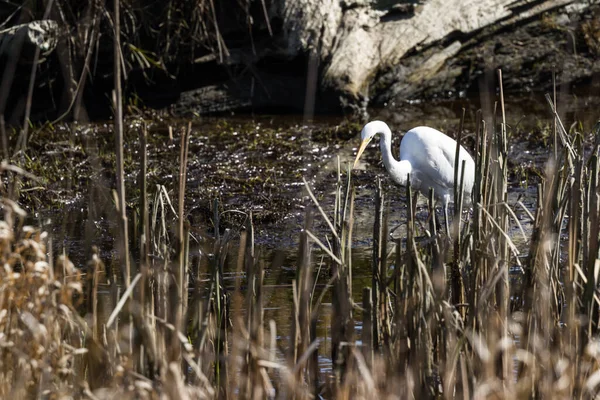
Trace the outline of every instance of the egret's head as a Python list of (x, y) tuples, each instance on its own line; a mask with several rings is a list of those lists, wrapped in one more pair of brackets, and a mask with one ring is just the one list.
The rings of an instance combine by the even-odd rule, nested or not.
[(359, 159), (366, 148), (374, 136), (379, 133), (383, 133), (390, 130), (386, 123), (379, 121), (371, 121), (364, 126), (361, 132), (361, 144), (357, 153), (353, 168), (356, 168)]

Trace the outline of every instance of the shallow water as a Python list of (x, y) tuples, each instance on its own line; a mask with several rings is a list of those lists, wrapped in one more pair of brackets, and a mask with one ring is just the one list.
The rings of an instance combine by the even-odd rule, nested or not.
[[(233, 212), (253, 213), (256, 251), (265, 266), (265, 321), (272, 319), (276, 322), (278, 336), (285, 349), (292, 320), (292, 286), (297, 264), (297, 243), (309, 202), (301, 178), (307, 179), (326, 213), (332, 213), (338, 165), (345, 171), (353, 161), (360, 140), (358, 129), (339, 128), (340, 117), (319, 117), (307, 122), (299, 116), (261, 116), (243, 115), (226, 118), (211, 118), (195, 121), (190, 144), (186, 199), (186, 207), (193, 235), (191, 256), (202, 263), (212, 247), (212, 199), (218, 198), (225, 227), (234, 228), (240, 219), (230, 218)], [(54, 188), (62, 191), (63, 207), (48, 209), (35, 209), (33, 217), (52, 233), (54, 253), (65, 251), (79, 265), (85, 265), (91, 244), (100, 245), (102, 258), (108, 263), (117, 258), (113, 241), (116, 234), (116, 225), (110, 201), (110, 182), (99, 185), (98, 198), (59, 183)], [(551, 118), (543, 99), (533, 96), (506, 103), (509, 136), (509, 166), (512, 170), (508, 203), (514, 206), (518, 199), (534, 213), (538, 175), (549, 156)], [(376, 142), (367, 150), (359, 167), (353, 174), (356, 194), (353, 237), (353, 292), (355, 303), (361, 304), (362, 288), (371, 285), (371, 252), (374, 211), (375, 177), (382, 176), (389, 210), (389, 227), (400, 225), (406, 220), (405, 192), (391, 183), (384, 170)], [(464, 144), (471, 150), (474, 144), (475, 116), (478, 102), (461, 101), (433, 104), (406, 104), (401, 107), (370, 111), (371, 117), (388, 121), (394, 133), (394, 148), (398, 148), (401, 132), (415, 126), (428, 125), (450, 133), (456, 132), (462, 108), (466, 108)], [(164, 184), (176, 208), (178, 139), (169, 139), (167, 126), (183, 126), (183, 121), (155, 121), (148, 131), (153, 138), (149, 147), (149, 180), (152, 185)], [(596, 120), (598, 100), (572, 96), (559, 107), (567, 127), (574, 121), (581, 121), (580, 131), (589, 133)], [(321, 367), (325, 373), (330, 369), (330, 301), (326, 295), (320, 314), (318, 334), (322, 340), (319, 350)], [(525, 212), (518, 207), (514, 207), (519, 222), (511, 221), (510, 235), (521, 250), (526, 250), (532, 226)], [(237, 249), (234, 243), (229, 254), (231, 268), (225, 280), (233, 286)], [(315, 219), (315, 231), (323, 241), (328, 229), (318, 215)], [(130, 185), (136, 186), (136, 157), (132, 159), (127, 180)], [(318, 293), (327, 281), (329, 272), (324, 264), (318, 279)], [(278, 269), (269, 268), (277, 252), (281, 252), (285, 259)], [(103, 196), (102, 210), (92, 213), (90, 204)], [(357, 337), (360, 332), (360, 315), (355, 315)], [(423, 222), (428, 215), (424, 208), (417, 214)], [(317, 252), (313, 257), (316, 271), (321, 258)], [(174, 214), (166, 218), (173, 224)], [(402, 227), (394, 234), (402, 236)], [(155, 185), (148, 191), (155, 194)], [(132, 142), (129, 149), (137, 148)]]

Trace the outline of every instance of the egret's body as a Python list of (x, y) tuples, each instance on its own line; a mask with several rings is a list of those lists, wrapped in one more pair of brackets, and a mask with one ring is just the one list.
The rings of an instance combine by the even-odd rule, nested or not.
[[(400, 185), (406, 186), (409, 173), (412, 188), (426, 195), (430, 188), (434, 189), (434, 196), (443, 203), (446, 209), (449, 202), (453, 202), (455, 169), (456, 141), (436, 129), (422, 126), (411, 129), (403, 137), (400, 147), (400, 162), (393, 157), (391, 147), (391, 131), (387, 124), (381, 121), (372, 121), (365, 125), (361, 133), (362, 142), (355, 161), (355, 167), (363, 152), (373, 137), (377, 134), (381, 135), (380, 144), (384, 164), (392, 179)], [(458, 165), (459, 169), (458, 178), (460, 183), (462, 162), (465, 161), (465, 171), (463, 181), (463, 198), (466, 204), (471, 204), (471, 195), (475, 178), (475, 165), (473, 159), (464, 148), (460, 145)]]

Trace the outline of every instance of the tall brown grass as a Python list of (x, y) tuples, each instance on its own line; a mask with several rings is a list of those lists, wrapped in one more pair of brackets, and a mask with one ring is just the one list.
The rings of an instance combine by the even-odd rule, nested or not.
[[(2, 186), (3, 219), (0, 224), (0, 286), (0, 396), (4, 398), (106, 397), (149, 398), (385, 398), (590, 398), (598, 395), (600, 382), (598, 324), (599, 218), (599, 129), (594, 130), (595, 144), (580, 132), (567, 131), (549, 99), (552, 118), (556, 120), (556, 142), (538, 190), (537, 206), (533, 213), (520, 202), (508, 203), (508, 139), (502, 95), (493, 124), (478, 123), (475, 148), (476, 176), (472, 214), (464, 214), (458, 201), (449, 236), (437, 226), (433, 215), (428, 226), (417, 225), (416, 206), (409, 187), (406, 235), (389, 242), (388, 205), (381, 183), (377, 187), (373, 233), (372, 286), (352, 294), (352, 245), (355, 189), (349, 172), (339, 166), (333, 211), (324, 210), (306, 183), (311, 203), (300, 238), (289, 336), (265, 317), (264, 261), (256, 254), (251, 213), (237, 228), (222, 229), (218, 202), (214, 208), (211, 249), (203, 254), (209, 271), (204, 275), (197, 264), (189, 263), (190, 229), (185, 217), (187, 141), (194, 128), (181, 129), (180, 174), (176, 191), (158, 187), (153, 193), (140, 178), (140, 199), (135, 206), (136, 222), (132, 229), (131, 248), (139, 250), (139, 257), (132, 257), (126, 246), (118, 245), (117, 280), (94, 250), (88, 265), (75, 265), (64, 255), (52, 255), (51, 236), (26, 224), (26, 214), (12, 198), (14, 191)], [(326, 294), (332, 298), (330, 337), (319, 337), (317, 327)], [(509, 227), (520, 226), (518, 215), (531, 219), (532, 234), (517, 230), (529, 247), (516, 247)], [(35, 178), (18, 167), (4, 162), (1, 171), (8, 183)], [(331, 339), (332, 373), (321, 371), (317, 352), (322, 343)], [(317, 285), (316, 254), (329, 262), (330, 277), (325, 285)], [(232, 252), (237, 246), (236, 277), (233, 286), (224, 280)], [(142, 172), (146, 170), (146, 131), (141, 129)], [(319, 221), (329, 228), (326, 234), (312, 228)], [(429, 193), (428, 213), (434, 214), (433, 193)], [(168, 233), (171, 220), (177, 226), (175, 238)], [(172, 201), (169, 193), (177, 193), (178, 203)], [(271, 268), (282, 267), (277, 258)]]

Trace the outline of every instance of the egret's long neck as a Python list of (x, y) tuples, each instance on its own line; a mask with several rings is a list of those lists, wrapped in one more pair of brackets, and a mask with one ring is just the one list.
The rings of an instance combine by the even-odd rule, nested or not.
[(381, 135), (380, 142), (380, 147), (385, 167), (390, 173), (395, 165), (399, 162), (393, 157), (391, 149), (391, 132), (388, 127), (388, 129), (381, 130), (380, 135)]
[(391, 131), (388, 129), (380, 132), (381, 137), (380, 142), (380, 147), (385, 167), (396, 182), (402, 186), (406, 186), (408, 174), (412, 172), (412, 167), (409, 161), (404, 160), (398, 161), (393, 157), (391, 147)]

